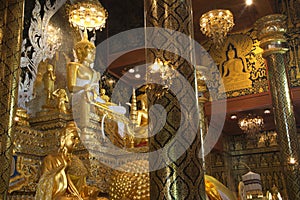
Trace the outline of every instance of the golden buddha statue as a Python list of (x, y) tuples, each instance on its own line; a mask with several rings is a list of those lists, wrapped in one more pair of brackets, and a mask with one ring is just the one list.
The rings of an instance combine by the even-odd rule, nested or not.
[(67, 86), (69, 90), (73, 95), (72, 100), (73, 111), (77, 112), (80, 117), (79, 123), (80, 127), (87, 127), (89, 123), (90, 113), (96, 110), (92, 110), (97, 107), (101, 114), (101, 110), (110, 111), (113, 113), (125, 114), (126, 110), (125, 108), (112, 103), (107, 101), (107, 96), (104, 100), (99, 93), (99, 89), (100, 73), (93, 69), (95, 54), (96, 53), (94, 44), (88, 41), (86, 31), (83, 39), (76, 44), (74, 49), (75, 51), (76, 62), (69, 62), (67, 65)]
[(68, 109), (66, 104), (69, 103), (69, 99), (65, 90), (66, 89), (62, 89), (60, 88), (58, 89), (53, 92), (53, 96), (57, 99), (57, 108), (61, 113), (65, 113), (65, 114), (69, 113)]
[(103, 88), (101, 88), (100, 90), (100, 94), (101, 100), (102, 98), (105, 102), (109, 102), (110, 101), (110, 97), (106, 95), (106, 90)]
[(54, 71), (54, 66), (50, 64), (48, 62), (46, 66), (47, 70), (43, 75), (43, 78), (44, 88), (46, 95), (46, 105), (49, 106), (52, 98), (52, 94), (54, 91), (56, 77)]
[[(133, 129), (134, 135), (131, 142), (133, 142), (135, 147), (142, 146), (146, 146), (148, 142), (148, 109), (147, 94), (145, 93), (141, 94), (136, 97), (134, 89), (133, 92), (132, 101), (130, 105), (131, 107), (131, 120), (134, 125), (135, 125)], [(138, 110), (138, 108), (137, 103), (141, 104), (140, 105)]]
[(99, 93), (99, 87), (100, 73), (99, 73), (93, 69), (94, 62), (95, 56), (95, 48), (94, 44), (90, 42), (87, 38), (87, 33), (85, 32), (83, 39), (75, 44), (75, 49), (74, 47), (76, 61), (72, 62), (68, 62), (67, 67), (67, 87), (69, 91), (72, 95), (72, 109), (74, 113), (79, 113), (77, 114), (80, 118), (78, 125), (81, 127), (86, 127), (88, 126), (91, 108), (90, 104), (105, 103), (105, 101), (100, 98)]
[(140, 102), (141, 106), (141, 109), (137, 110), (137, 122), (138, 126), (143, 126), (148, 125), (148, 111), (147, 98), (147, 94), (145, 93), (142, 94), (137, 96), (137, 102)]
[(78, 61), (76, 62), (69, 62), (67, 65), (67, 83), (69, 91), (73, 93), (77, 92), (84, 89), (85, 90), (89, 90), (94, 89), (94, 87), (98, 86), (100, 78), (100, 74), (93, 69), (93, 67), (95, 56), (95, 47), (93, 43), (92, 43), (88, 40), (86, 34), (85, 37), (75, 45), (75, 49), (76, 57)]
[(49, 155), (44, 158), (42, 166), (42, 174), (39, 181), (37, 188), (35, 199), (38, 200), (94, 200), (107, 199), (105, 198), (98, 198), (99, 189), (92, 186), (88, 186), (86, 182), (86, 178), (88, 174), (88, 170), (82, 162), (78, 157), (72, 154), (73, 151), (79, 141), (78, 133), (81, 131), (76, 126), (75, 122), (69, 122), (64, 129), (61, 136), (60, 141), (60, 147), (58, 152)]

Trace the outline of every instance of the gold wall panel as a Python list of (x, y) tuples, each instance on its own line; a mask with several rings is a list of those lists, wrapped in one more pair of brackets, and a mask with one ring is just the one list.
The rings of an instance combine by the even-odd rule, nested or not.
[[(262, 57), (262, 50), (259, 46), (259, 42), (252, 29), (251, 30), (236, 34), (232, 34), (228, 36), (221, 47), (215, 48), (209, 41), (204, 45), (207, 50), (212, 57), (219, 69), (220, 74), (222, 78), (226, 93), (227, 98), (259, 93), (268, 91), (268, 87), (266, 73), (266, 67), (264, 61)], [(208, 83), (210, 89), (214, 89), (211, 87), (220, 87)], [(209, 79), (208, 82), (212, 82)]]

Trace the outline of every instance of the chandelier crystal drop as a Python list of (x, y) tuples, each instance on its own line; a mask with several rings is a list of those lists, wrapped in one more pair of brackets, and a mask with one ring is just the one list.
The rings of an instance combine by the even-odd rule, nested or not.
[(257, 133), (262, 130), (264, 123), (264, 121), (262, 117), (260, 116), (254, 116), (250, 114), (248, 116), (242, 119), (240, 119), (238, 123), (240, 128), (246, 133), (250, 135), (253, 135)]
[(229, 10), (217, 9), (216, 10), (212, 10), (202, 15), (200, 19), (200, 30), (201, 30), (203, 34), (212, 39), (213, 43), (217, 45), (215, 46), (220, 46), (223, 42), (227, 35), (229, 31), (233, 28), (234, 24), (233, 14)]
[(88, 0), (84, 1), (79, 1), (69, 6), (68, 10), (69, 16), (69, 22), (75, 27), (77, 27), (82, 30), (86, 29), (90, 31), (99, 29), (102, 30), (105, 26), (106, 20), (108, 16), (108, 14), (104, 7), (102, 6), (98, 0)]

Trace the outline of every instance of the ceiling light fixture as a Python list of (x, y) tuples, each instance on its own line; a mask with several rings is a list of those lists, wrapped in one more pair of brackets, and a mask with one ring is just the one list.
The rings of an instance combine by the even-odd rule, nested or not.
[(153, 64), (149, 66), (148, 75), (149, 79), (158, 77), (155, 75), (159, 75), (157, 76), (162, 80), (158, 80), (161, 81), (162, 85), (167, 88), (172, 84), (172, 79), (175, 78), (176, 74), (176, 71), (173, 66), (169, 64), (171, 62), (167, 61), (164, 61), (164, 62), (158, 58), (156, 58)]
[(249, 6), (253, 4), (253, 0), (246, 0), (245, 2), (247, 6)]
[(132, 68), (127, 71), (130, 73), (134, 73), (136, 71)]
[(260, 116), (254, 116), (250, 114), (248, 114), (246, 118), (240, 119), (238, 123), (240, 128), (246, 133), (250, 135), (253, 135), (257, 133), (262, 130), (264, 123), (264, 121), (262, 117)]
[(230, 118), (233, 119), (231, 120), (237, 119), (237, 115), (233, 114), (233, 116), (232, 114)]
[(77, 27), (82, 30), (88, 29), (89, 31), (101, 29), (105, 27), (106, 20), (108, 16), (107, 12), (103, 7), (98, 0), (88, 0), (84, 1), (78, 1), (68, 7), (69, 19), (70, 23), (75, 27)]
[(139, 74), (135, 74), (135, 78), (139, 79), (140, 77), (141, 79), (141, 75)]
[(215, 43), (217, 47), (221, 45), (226, 37), (229, 31), (233, 28), (234, 24), (233, 14), (228, 10), (218, 9), (214, 10), (212, 10), (202, 15), (200, 19), (200, 29), (204, 35), (205, 34), (208, 37), (212, 39), (213, 43)]

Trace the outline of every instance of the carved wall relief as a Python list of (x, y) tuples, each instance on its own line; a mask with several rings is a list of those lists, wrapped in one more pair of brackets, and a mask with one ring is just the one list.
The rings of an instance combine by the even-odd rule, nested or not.
[(207, 50), (212, 57), (219, 68), (219, 71), (222, 77), (227, 97), (233, 97), (264, 92), (268, 90), (266, 72), (266, 67), (263, 59), (261, 54), (262, 50), (259, 46), (259, 42), (256, 37), (253, 30), (249, 30), (249, 31), (237, 34), (233, 34), (228, 36), (228, 37), (224, 42), (223, 47), (216, 49), (211, 47)]

